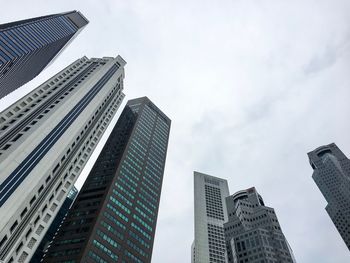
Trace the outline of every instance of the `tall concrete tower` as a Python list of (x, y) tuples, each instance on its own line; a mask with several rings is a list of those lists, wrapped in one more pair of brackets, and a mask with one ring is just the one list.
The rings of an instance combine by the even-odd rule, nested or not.
[(224, 224), (228, 219), (225, 201), (225, 197), (229, 196), (229, 192), (228, 185), (226, 180), (215, 177), (194, 171), (194, 233), (195, 237), (191, 249), (191, 259), (192, 263), (209, 263), (214, 262), (223, 263), (227, 263), (227, 257), (224, 232)]
[(89, 59), (84, 57), (74, 62), (59, 73), (0, 113), (0, 226), (0, 260), (7, 262), (28, 262), (75, 182), (118, 108), (124, 98), (123, 89), (124, 68), (125, 62), (119, 55), (117, 58), (103, 58)]
[(88, 21), (80, 12), (74, 11), (64, 13), (34, 18), (0, 25), (0, 99), (32, 79), (39, 74), (76, 35), (87, 25)]
[(276, 215), (274, 209), (269, 207), (265, 206), (263, 199), (257, 192), (254, 187), (249, 189), (240, 191), (226, 198), (227, 212), (229, 217), (228, 222), (224, 224), (226, 243), (228, 250), (228, 263), (235, 263), (246, 262), (259, 263), (278, 262), (280, 263), (295, 262), (290, 248), (286, 239), (283, 234)]
[(142, 263), (151, 262), (154, 238), (161, 192), (171, 120), (147, 97), (130, 100), (127, 104), (98, 158), (53, 242), (44, 258), (44, 262), (131, 262)]
[(334, 143), (317, 148), (313, 151), (308, 153), (310, 164), (314, 171), (312, 177), (328, 203), (326, 207), (326, 210), (347, 246), (350, 251), (350, 161), (338, 147)]

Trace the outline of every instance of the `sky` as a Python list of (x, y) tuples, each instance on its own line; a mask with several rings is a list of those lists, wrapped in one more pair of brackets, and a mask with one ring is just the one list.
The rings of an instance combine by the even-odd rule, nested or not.
[[(127, 100), (146, 95), (166, 114), (172, 119), (172, 124), (152, 261), (156, 263), (175, 263), (190, 262), (190, 248), (194, 237), (193, 184), (193, 170), (227, 179), (231, 193), (254, 186), (264, 198), (265, 204), (275, 209), (283, 231), (294, 252), (297, 262), (310, 263), (341, 263), (350, 262), (350, 253), (325, 210), (326, 202), (313, 180), (307, 154), (319, 146), (335, 142), (346, 155), (350, 157), (349, 127), (350, 99), (350, 2), (346, 0), (264, 0), (232, 0), (210, 1), (179, 0), (175, 1), (161, 0), (136, 1), (106, 0), (94, 1), (0, 0), (0, 24), (26, 18), (74, 10), (79, 10), (90, 20), (89, 24), (45, 71), (34, 80), (0, 100), (0, 110), (4, 109), (81, 56), (96, 57), (121, 55), (127, 62), (125, 69), (124, 91), (126, 97), (114, 120), (114, 124)], [(76, 184), (79, 188), (82, 184), (97, 154), (96, 152)], [(107, 138), (107, 132), (101, 143)]]

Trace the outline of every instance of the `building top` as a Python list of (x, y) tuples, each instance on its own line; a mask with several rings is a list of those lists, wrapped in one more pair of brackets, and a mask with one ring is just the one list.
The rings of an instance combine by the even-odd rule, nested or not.
[(264, 206), (264, 202), (262, 196), (256, 191), (255, 187), (252, 187), (245, 190), (241, 190), (226, 198), (229, 198), (233, 200), (235, 204), (240, 200), (243, 200), (248, 198), (249, 194), (253, 194), (254, 193), (258, 195), (259, 203)]
[(331, 143), (331, 144), (321, 146), (312, 151), (308, 153), (309, 161), (309, 162), (311, 166), (314, 170), (321, 167), (324, 163), (326, 159), (326, 157), (329, 157), (333, 159), (337, 159), (339, 161), (348, 159), (345, 155), (338, 147), (335, 143)]
[[(214, 184), (212, 183), (216, 181), (222, 182), (227, 184), (227, 180), (225, 179), (220, 178), (206, 174), (201, 172), (195, 171), (194, 170), (194, 175), (197, 176), (205, 177), (208, 180), (205, 182), (210, 183)], [(212, 179), (214, 181), (209, 181)]]
[(161, 111), (147, 96), (142, 96), (144, 97), (141, 97), (129, 100), (127, 103), (127, 105), (132, 105), (145, 103), (146, 104), (153, 110), (162, 117), (162, 118), (169, 126), (171, 123), (171, 122), (170, 118)]
[(80, 12), (75, 10), (71, 11), (61, 13), (43, 16), (27, 19), (22, 20), (3, 24), (0, 25), (0, 31), (16, 28), (16, 27), (25, 25), (43, 20), (60, 16), (65, 16), (69, 18), (78, 28), (82, 27), (88, 24), (89, 22), (87, 18)]

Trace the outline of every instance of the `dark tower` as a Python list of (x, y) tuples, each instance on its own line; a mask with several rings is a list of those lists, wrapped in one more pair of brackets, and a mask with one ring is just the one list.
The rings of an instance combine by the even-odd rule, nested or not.
[(79, 12), (73, 11), (65, 13), (46, 16), (19, 21), (0, 25), (0, 99), (31, 80), (41, 72), (53, 59), (82, 29), (89, 21)]
[(128, 102), (81, 190), (70, 210), (63, 224), (44, 258), (44, 262), (60, 261), (81, 262), (151, 262), (152, 251), (158, 212), (166, 155), (171, 121), (148, 98), (144, 97), (128, 101)]

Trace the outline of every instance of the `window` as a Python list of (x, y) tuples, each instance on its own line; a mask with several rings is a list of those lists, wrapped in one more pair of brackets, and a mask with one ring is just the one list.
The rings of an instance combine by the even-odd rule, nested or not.
[(38, 215), (34, 222), (34, 224), (35, 226), (38, 222), (40, 218), (40, 214), (39, 217)]
[(32, 205), (36, 199), (36, 196), (34, 196), (30, 201), (30, 205)]
[(25, 208), (24, 209), (21, 213), (20, 215), (21, 219), (23, 218), (27, 211), (27, 207)]
[(3, 245), (7, 240), (7, 235), (5, 235), (0, 242), (0, 249)]
[(17, 219), (13, 224), (10, 229), (11, 234), (16, 227), (17, 227), (18, 223)]
[(28, 238), (29, 234), (30, 235), (32, 231), (31, 227), (27, 232), (26, 234), (26, 238)]
[(18, 247), (17, 246), (16, 253), (18, 253), (19, 252), (23, 245), (23, 242), (21, 242)]

